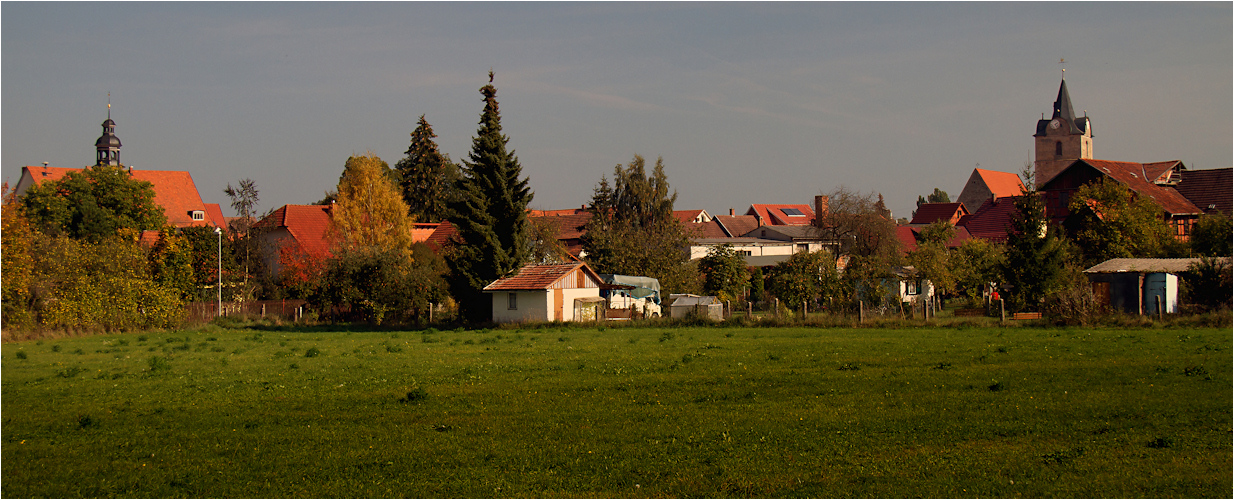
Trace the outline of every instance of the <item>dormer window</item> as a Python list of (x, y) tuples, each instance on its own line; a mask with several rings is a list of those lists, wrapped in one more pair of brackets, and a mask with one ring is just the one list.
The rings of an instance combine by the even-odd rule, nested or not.
[(196, 221), (200, 221), (204, 220), (205, 216), (205, 212), (199, 210), (197, 211), (192, 211), (190, 212), (192, 220)]

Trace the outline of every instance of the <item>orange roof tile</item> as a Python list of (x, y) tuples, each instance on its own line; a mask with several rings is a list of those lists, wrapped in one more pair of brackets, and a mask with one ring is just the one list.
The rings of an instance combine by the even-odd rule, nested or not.
[[(485, 287), (484, 291), (548, 290), (564, 278), (573, 274), (576, 269), (581, 269), (588, 279), (594, 282), (595, 288), (599, 288), (604, 282), (589, 266), (581, 262), (563, 264), (533, 265), (524, 266), (516, 275), (497, 280)], [(563, 286), (567, 288), (580, 288), (577, 284), (573, 286)]]
[[(975, 169), (975, 170), (995, 197), (999, 198), (1011, 196), (1018, 196), (1022, 194), (1023, 183), (1018, 174), (981, 169)], [(980, 207), (967, 207), (970, 211)]]
[(815, 215), (811, 206), (806, 204), (752, 204), (745, 215), (753, 215), (761, 218), (763, 225), (808, 225), (812, 223)]
[[(203, 202), (189, 172), (145, 170), (129, 169), (132, 179), (151, 182), (155, 195), (155, 203), (162, 207), (169, 224), (179, 227), (214, 225), (214, 221), (209, 216), (197, 221), (192, 218), (192, 213), (196, 211), (206, 212), (207, 208)], [(29, 184), (36, 185), (49, 180), (60, 180), (70, 172), (82, 172), (83, 168), (70, 168), (25, 166), (23, 170), (23, 180), (29, 177)], [(28, 189), (29, 185), (21, 185), (20, 190)]]
[(315, 255), (326, 255), (330, 253), (330, 243), (327, 237), (327, 229), (329, 225), (332, 206), (328, 205), (284, 205), (257, 223), (254, 227), (261, 227), (269, 229), (285, 228), (293, 238), (307, 253)]

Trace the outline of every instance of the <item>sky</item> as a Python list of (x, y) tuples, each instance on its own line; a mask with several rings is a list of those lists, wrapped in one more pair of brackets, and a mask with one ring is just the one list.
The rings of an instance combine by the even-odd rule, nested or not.
[(484, 3), (184, 2), (0, 2), (0, 174), (14, 186), (24, 166), (81, 167), (92, 164), (110, 98), (123, 163), (137, 169), (190, 171), (204, 202), (222, 204), (225, 215), (234, 215), (223, 189), (248, 177), (259, 187), (259, 211), (315, 202), (336, 186), (348, 156), (372, 152), (393, 166), (404, 155), (421, 114), (433, 126), (441, 150), (456, 161), (466, 160), (484, 106), (479, 91), (494, 71), (504, 130), (534, 193), (532, 209), (582, 207), (601, 178), (639, 154), (651, 163), (661, 157), (680, 209), (704, 209), (713, 214), (742, 213), (752, 204), (806, 203), (841, 186), (863, 193), (881, 193), (896, 217), (909, 217), (918, 196), (939, 188), (956, 198), (975, 167), (1017, 173), (1031, 160), (1036, 121), (1050, 114), (1064, 70), (1073, 105), (1092, 119), (1096, 159), (1144, 162), (1182, 160), (1190, 169), (1231, 168), (1234, 136), (1234, 3), (1121, 2), (975, 3), (508, 2)]

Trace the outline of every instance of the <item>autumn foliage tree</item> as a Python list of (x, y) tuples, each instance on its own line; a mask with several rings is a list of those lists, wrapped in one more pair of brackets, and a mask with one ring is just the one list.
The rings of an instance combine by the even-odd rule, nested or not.
[(1179, 252), (1182, 245), (1177, 242), (1163, 217), (1163, 210), (1148, 197), (1138, 196), (1117, 181), (1103, 179), (1081, 186), (1071, 197), (1068, 205), (1069, 215), (1064, 223), (1083, 256), (1082, 266), (1091, 266), (1112, 258), (1151, 257), (1167, 257)]
[(333, 242), (332, 255), (325, 260), (323, 268), (311, 269), (297, 263), (312, 265), (311, 255), (288, 255), (288, 271), (319, 279), (308, 296), (323, 311), (345, 310), (350, 312), (344, 319), (365, 321), (377, 324), (392, 321), (407, 321), (427, 312), (426, 304), (440, 296), (440, 270), (433, 265), (432, 256), (424, 255), (418, 260), (413, 253), (410, 215), (397, 186), (387, 173), (389, 167), (379, 158), (370, 153), (348, 158), (339, 185), (328, 232)]

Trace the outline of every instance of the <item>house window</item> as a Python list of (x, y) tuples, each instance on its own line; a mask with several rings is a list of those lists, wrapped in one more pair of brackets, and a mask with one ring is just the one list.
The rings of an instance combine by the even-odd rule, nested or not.
[(906, 291), (907, 295), (917, 295), (918, 293), (919, 285), (917, 281), (910, 280), (906, 282)]
[(517, 303), (517, 299), (518, 293), (508, 293), (508, 310), (518, 310)]
[(753, 252), (750, 250), (739, 250), (735, 252), (738, 254), (736, 255), (745, 256), (752, 256)]
[(192, 220), (198, 221), (203, 220), (204, 220), (204, 211), (192, 211), (191, 214)]
[(1057, 141), (1055, 145), (1055, 155), (1058, 156), (1062, 156), (1063, 152), (1063, 146), (1061, 142), (1062, 141)]

